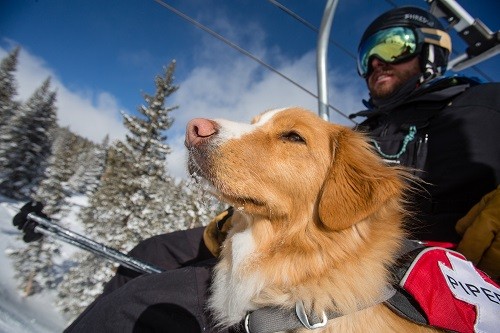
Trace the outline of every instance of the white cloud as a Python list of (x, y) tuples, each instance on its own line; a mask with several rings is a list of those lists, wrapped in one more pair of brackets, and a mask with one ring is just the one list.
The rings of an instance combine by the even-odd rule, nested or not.
[(71, 130), (94, 141), (99, 142), (108, 134), (111, 140), (124, 138), (126, 131), (122, 123), (122, 119), (116, 98), (107, 92), (94, 93), (94, 98), (85, 97), (69, 90), (61, 84), (57, 87), (58, 109), (59, 122), (63, 126), (69, 126)]
[[(47, 65), (44, 60), (30, 53), (22, 48), (19, 56), (17, 69), (15, 74), (18, 85), (18, 99), (24, 101), (29, 98), (47, 77), (51, 77), (51, 88), (57, 91), (57, 98), (56, 102), (59, 126), (67, 126), (73, 131), (83, 136), (96, 142), (100, 142), (108, 134), (111, 140), (116, 139), (123, 138), (125, 133), (125, 128), (123, 127), (117, 100), (114, 96), (106, 92), (85, 91), (85, 92), (71, 90), (65, 86), (63, 82), (59, 79), (55, 71)], [(0, 47), (0, 58), (3, 58), (10, 52)]]

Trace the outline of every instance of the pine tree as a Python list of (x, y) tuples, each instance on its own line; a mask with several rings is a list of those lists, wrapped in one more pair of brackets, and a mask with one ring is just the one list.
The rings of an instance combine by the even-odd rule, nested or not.
[(127, 193), (128, 180), (132, 177), (128, 149), (122, 142), (118, 142), (109, 149), (105, 172), (104, 171), (101, 182), (99, 189), (89, 198), (89, 205), (81, 210), (80, 217), (89, 234), (94, 238), (103, 241), (110, 246), (115, 247), (121, 250), (128, 250), (123, 248), (126, 237), (130, 237), (132, 241), (136, 241), (142, 237), (138, 234), (133, 234), (124, 232), (131, 213), (130, 207), (131, 203), (129, 199), (123, 197), (123, 193)]
[(107, 157), (108, 143), (109, 139), (107, 136), (100, 145), (87, 140), (80, 141), (75, 149), (75, 156), (77, 153), (76, 168), (73, 174), (67, 183), (68, 188), (72, 191), (77, 193), (90, 195), (97, 190), (100, 182), (100, 179), (104, 171), (105, 164)]
[[(16, 272), (16, 276), (20, 283), (18, 287), (24, 290), (25, 295), (28, 296), (38, 293), (46, 289), (51, 289), (55, 288), (59, 279), (57, 267), (54, 262), (54, 258), (59, 252), (61, 244), (48, 237), (44, 237), (35, 243), (29, 244), (13, 252), (11, 256)], [(64, 173), (60, 172), (65, 168), (60, 168), (62, 149), (56, 149), (55, 153), (49, 158), (49, 163), (45, 173), (45, 177), (40, 184), (32, 198), (44, 203), (44, 213), (50, 216), (54, 223), (58, 223), (59, 219), (66, 195), (63, 186)]]
[(0, 145), (0, 193), (12, 198), (27, 199), (42, 179), (45, 171), (47, 160), (50, 155), (53, 138), (53, 131), (56, 126), (56, 112), (55, 103), (56, 93), (49, 90), (50, 80), (49, 78), (34, 93), (26, 103), (12, 117), (8, 126), (4, 129)]
[[(35, 243), (28, 244), (24, 247), (10, 253), (16, 272), (16, 276), (19, 281), (19, 288), (24, 290), (25, 295), (28, 296), (39, 293), (47, 289), (54, 289), (57, 285), (62, 273), (54, 262), (55, 257), (60, 253), (61, 244), (50, 237), (44, 237)], [(65, 200), (67, 194), (63, 187), (64, 182), (69, 178), (70, 169), (65, 156), (67, 152), (67, 146), (75, 136), (67, 129), (56, 129), (55, 134), (56, 138), (52, 148), (53, 153), (49, 159), (44, 178), (41, 182), (32, 198), (44, 204), (44, 212), (51, 218), (54, 223), (58, 223), (60, 219)]]
[(73, 318), (79, 315), (103, 290), (103, 281), (109, 280), (116, 270), (116, 266), (100, 257), (98, 257), (91, 253), (78, 252), (74, 257), (73, 265), (63, 278), (57, 289), (58, 295), (57, 306), (63, 312)]
[(54, 262), (54, 258), (59, 254), (60, 244), (46, 237), (44, 237), (38, 241), (28, 244), (21, 248), (12, 251), (8, 254), (12, 259), (13, 264), (15, 271), (15, 278), (18, 283), (19, 289), (23, 290), (25, 296), (33, 295), (47, 289), (53, 289), (57, 286), (58, 281), (61, 277), (61, 273), (57, 266)]
[[(124, 232), (130, 214), (129, 201), (124, 201), (121, 193), (125, 191), (127, 184), (126, 179), (130, 177), (130, 164), (128, 158), (129, 154), (128, 149), (122, 142), (118, 142), (109, 148), (105, 171), (102, 176), (99, 188), (90, 196), (88, 206), (81, 209), (79, 216), (83, 223), (88, 237), (124, 252), (128, 251), (131, 247), (129, 237), (135, 241), (141, 238), (140, 235), (133, 235), (129, 232)], [(101, 258), (89, 253), (81, 253), (72, 258), (74, 267), (66, 274), (58, 288), (58, 307), (63, 311), (73, 316), (77, 315), (89, 305), (102, 290), (104, 283), (110, 279), (114, 272), (115, 265)]]
[[(50, 216), (54, 223), (58, 223), (66, 212), (68, 205), (66, 199), (71, 193), (72, 188), (68, 184), (72, 178), (76, 186), (81, 186), (81, 180), (76, 180), (75, 175), (83, 164), (95, 147), (90, 141), (74, 134), (67, 128), (58, 128), (55, 132), (55, 138), (52, 148), (53, 153), (49, 159), (48, 167), (46, 168), (45, 177), (38, 187), (32, 198), (45, 204), (44, 213)], [(62, 279), (63, 270), (53, 262), (55, 258), (59, 253), (61, 244), (49, 237), (45, 237), (36, 243), (27, 245), (20, 249), (14, 251), (10, 254), (16, 270), (16, 276), (20, 282), (19, 287), (23, 289), (27, 296), (38, 293), (48, 288), (52, 289), (56, 287)], [(99, 267), (103, 264), (98, 261)], [(92, 262), (96, 261), (95, 257)]]
[(175, 203), (173, 207), (174, 212), (173, 215), (177, 217), (175, 220), (171, 221), (173, 230), (188, 229), (206, 225), (212, 219), (226, 208), (220, 201), (210, 194), (207, 188), (203, 186), (195, 179), (191, 179), (187, 180), (182, 180), (178, 185), (175, 199), (171, 202)]
[[(143, 94), (146, 104), (138, 108), (139, 116), (124, 115), (124, 122), (129, 131), (125, 142), (116, 142), (109, 148), (105, 168), (98, 188), (89, 198), (89, 205), (81, 210), (80, 216), (89, 237), (126, 253), (144, 238), (167, 231), (165, 226), (166, 217), (170, 212), (161, 206), (165, 201), (165, 196), (171, 193), (168, 189), (174, 185), (166, 170), (166, 158), (171, 148), (165, 143), (166, 139), (164, 133), (172, 124), (173, 120), (170, 113), (178, 107), (165, 107), (165, 100), (179, 88), (173, 84), (174, 77), (175, 61), (165, 69), (165, 75), (156, 77), (155, 82), (156, 90), (154, 95)], [(64, 279), (64, 291), (79, 288), (99, 289), (110, 278), (105, 273), (99, 273), (103, 280), (97, 281), (92, 275), (78, 281), (78, 286), (73, 287), (73, 279)], [(68, 299), (61, 300), (60, 307), (75, 314), (77, 308), (83, 309), (92, 299), (91, 295), (87, 295), (88, 298), (78, 300)], [(80, 257), (77, 263), (85, 266)], [(103, 265), (104, 269), (109, 272), (109, 266)]]
[(2, 140), (3, 132), (3, 128), (7, 125), (19, 106), (18, 102), (14, 101), (14, 98), (17, 94), (17, 85), (15, 80), (14, 73), (16, 71), (20, 49), (19, 47), (15, 47), (0, 63), (0, 140)]
[(177, 90), (179, 86), (173, 85), (175, 66), (175, 60), (165, 69), (165, 77), (159, 76), (155, 77), (156, 91), (154, 96), (144, 94), (144, 98), (147, 104), (140, 106), (137, 110), (143, 117), (139, 117), (123, 114), (125, 126), (131, 132), (126, 137), (127, 144), (131, 147), (133, 154), (135, 167), (141, 176), (144, 175), (151, 177), (155, 177), (162, 180), (166, 179), (166, 167), (165, 163), (167, 155), (170, 153), (170, 148), (166, 143), (167, 137), (163, 134), (165, 130), (169, 129), (173, 123), (173, 119), (170, 114), (179, 107), (165, 107), (164, 105), (167, 98)]
[[(134, 116), (124, 115), (124, 123), (130, 132), (127, 136), (126, 143), (118, 142), (110, 149), (106, 169), (101, 181), (101, 187), (90, 200), (90, 208), (82, 210), (83, 220), (86, 225), (93, 225), (93, 230), (99, 230), (99, 227), (95, 228), (95, 224), (101, 224), (106, 230), (101, 235), (112, 237), (109, 241), (117, 248), (126, 251), (143, 239), (152, 235), (165, 231), (165, 217), (169, 214), (162, 206), (165, 200), (164, 196), (170, 194), (169, 188), (174, 185), (166, 170), (166, 159), (171, 148), (165, 143), (166, 137), (163, 132), (172, 126), (173, 120), (169, 114), (178, 107), (165, 107), (165, 100), (179, 88), (173, 84), (174, 77), (175, 61), (166, 68), (164, 77), (158, 75), (155, 80), (156, 90), (154, 95), (143, 94), (146, 104), (137, 109), (141, 116)], [(160, 224), (160, 230), (154, 226)]]
[(41, 201), (44, 205), (44, 212), (51, 216), (60, 212), (65, 200), (69, 193), (65, 188), (65, 184), (74, 172), (76, 165), (74, 161), (78, 153), (72, 149), (78, 139), (77, 136), (66, 128), (57, 128), (54, 132), (55, 138), (51, 149), (52, 154), (48, 160), (48, 165), (45, 171), (44, 177), (37, 188), (36, 193), (32, 196), (34, 200)]

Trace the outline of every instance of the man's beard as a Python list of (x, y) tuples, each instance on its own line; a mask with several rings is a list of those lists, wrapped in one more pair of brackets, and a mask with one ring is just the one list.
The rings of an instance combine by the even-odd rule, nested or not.
[(377, 77), (384, 74), (391, 75), (394, 80), (389, 84), (385, 84), (377, 85), (374, 87), (369, 87), (370, 92), (370, 96), (375, 99), (384, 99), (389, 97), (400, 88), (411, 78), (418, 74), (418, 70), (416, 73), (415, 69), (408, 69), (404, 71), (395, 71), (391, 69), (385, 69), (381, 68), (376, 70), (372, 73), (371, 77)]

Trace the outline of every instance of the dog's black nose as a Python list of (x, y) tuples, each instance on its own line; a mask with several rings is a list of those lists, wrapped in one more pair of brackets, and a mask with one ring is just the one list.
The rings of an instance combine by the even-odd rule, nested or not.
[(207, 119), (199, 118), (195, 118), (188, 122), (186, 130), (185, 144), (187, 148), (195, 147), (207, 141), (210, 137), (218, 133), (217, 125), (214, 121)]

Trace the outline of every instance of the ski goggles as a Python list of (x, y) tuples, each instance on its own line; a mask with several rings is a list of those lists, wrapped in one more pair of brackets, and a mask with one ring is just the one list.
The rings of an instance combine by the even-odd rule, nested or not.
[(437, 45), (451, 51), (451, 40), (449, 35), (445, 32), (441, 30), (429, 28), (393, 27), (381, 30), (372, 35), (359, 45), (357, 61), (358, 72), (362, 77), (366, 77), (371, 69), (370, 64), (374, 56), (384, 62), (392, 64), (400, 63), (417, 55), (421, 52), (422, 46), (426, 43)]

